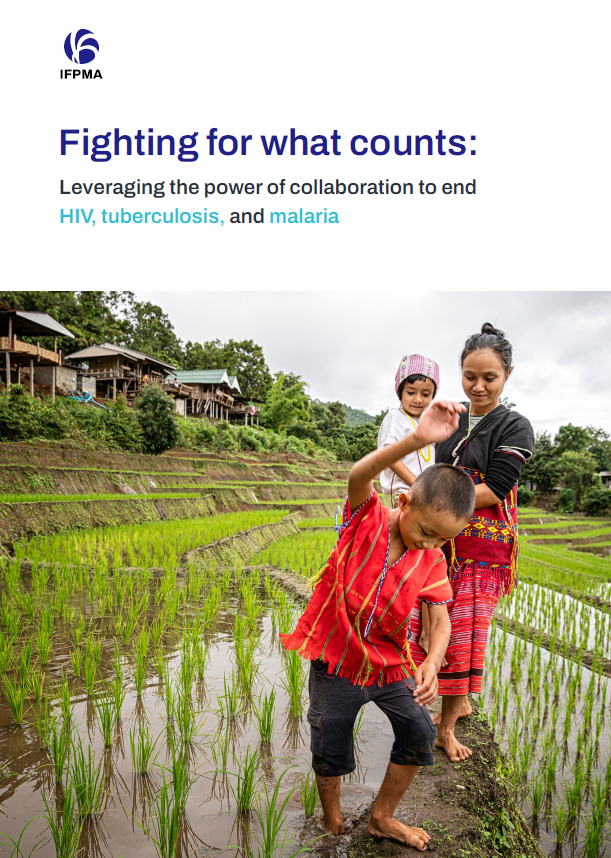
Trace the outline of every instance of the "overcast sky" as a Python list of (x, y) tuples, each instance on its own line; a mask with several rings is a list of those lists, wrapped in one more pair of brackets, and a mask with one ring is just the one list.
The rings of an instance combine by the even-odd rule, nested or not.
[(270, 370), (296, 372), (309, 383), (312, 397), (325, 401), (338, 400), (374, 414), (395, 404), (394, 377), (402, 355), (417, 352), (437, 360), (441, 370), (440, 397), (463, 400), (458, 360), (465, 339), (487, 321), (503, 329), (514, 347), (514, 372), (504, 392), (537, 428), (554, 432), (562, 424), (593, 425), (611, 432), (611, 292), (496, 292), (423, 292), (421, 297), (386, 290), (381, 283), (372, 292), (137, 292), (138, 299), (157, 302), (170, 316), (178, 336), (185, 341), (252, 339), (263, 347)]

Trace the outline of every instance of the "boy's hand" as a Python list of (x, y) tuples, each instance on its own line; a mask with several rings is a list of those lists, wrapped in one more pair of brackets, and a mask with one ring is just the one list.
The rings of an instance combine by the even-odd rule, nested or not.
[(413, 696), (419, 706), (428, 705), (436, 699), (438, 692), (438, 677), (437, 679), (438, 666), (427, 659), (417, 668), (415, 675), (415, 682), (416, 688)]
[(465, 406), (451, 401), (436, 401), (423, 413), (416, 431), (412, 437), (416, 437), (422, 442), (422, 446), (431, 443), (439, 443), (450, 437), (457, 430), (460, 413), (466, 411)]

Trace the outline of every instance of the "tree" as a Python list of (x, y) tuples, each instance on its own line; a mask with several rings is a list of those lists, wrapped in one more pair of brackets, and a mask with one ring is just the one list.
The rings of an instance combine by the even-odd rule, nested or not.
[(561, 454), (559, 464), (561, 477), (565, 485), (571, 488), (575, 493), (575, 507), (580, 507), (583, 493), (592, 486), (598, 470), (598, 463), (593, 454), (583, 451), (568, 450)]
[(306, 384), (300, 379), (297, 383), (289, 379), (289, 385), (285, 384), (285, 375), (280, 373), (267, 394), (265, 407), (262, 416), (262, 424), (279, 433), (296, 420), (308, 420), (309, 397), (305, 391)]
[(184, 358), (183, 354), (182, 343), (176, 335), (172, 324), (168, 316), (160, 307), (149, 302), (141, 302), (133, 301), (129, 305), (126, 317), (127, 325), (126, 336), (121, 344), (172, 364), (178, 368), (182, 367)]
[(226, 344), (217, 339), (202, 343), (187, 341), (184, 352), (184, 365), (186, 369), (226, 369), (230, 375), (237, 375), (243, 395), (264, 401), (272, 383), (272, 377), (266, 362), (262, 348), (252, 340), (235, 341), (231, 338)]
[(338, 428), (346, 424), (346, 420), (343, 406), (341, 402), (337, 401), (328, 403), (327, 408), (329, 415), (329, 420), (330, 428)]
[(582, 428), (569, 423), (569, 424), (560, 427), (554, 441), (557, 453), (560, 455), (567, 451), (578, 452), (587, 451), (591, 440), (587, 429)]
[(142, 394), (135, 401), (137, 416), (142, 432), (142, 448), (144, 453), (157, 455), (176, 445), (180, 435), (177, 423), (173, 416), (174, 410), (174, 400), (170, 397), (157, 385), (152, 384), (144, 387)]
[(546, 432), (538, 432), (536, 436), (532, 458), (525, 462), (520, 477), (520, 483), (530, 482), (540, 492), (549, 492), (557, 485), (560, 475), (559, 457), (553, 440), (550, 434)]

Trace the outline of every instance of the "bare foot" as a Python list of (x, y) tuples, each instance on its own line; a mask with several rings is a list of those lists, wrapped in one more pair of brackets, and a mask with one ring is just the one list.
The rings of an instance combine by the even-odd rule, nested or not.
[[(428, 637), (421, 633), (418, 643), (421, 649), (428, 655), (429, 647), (429, 641)], [(442, 660), (442, 667), (447, 667), (448, 663), (446, 657), (445, 659), (445, 655)]]
[(412, 827), (406, 825), (402, 823), (394, 817), (375, 817), (371, 814), (368, 824), (368, 831), (375, 839), (389, 838), (409, 846), (417, 848), (420, 851), (426, 851), (430, 838), (427, 832), (420, 828)]
[(472, 755), (472, 751), (468, 747), (461, 744), (456, 738), (453, 729), (447, 727), (438, 732), (435, 742), (436, 747), (444, 749), (447, 755), (452, 762), (460, 762)]
[(335, 836), (340, 836), (346, 834), (346, 828), (342, 819), (332, 821), (328, 821), (323, 818), (319, 824), (319, 828), (326, 833), (329, 833)]
[[(472, 713), (472, 708), (467, 699), (465, 697), (465, 702), (458, 715), (457, 718), (464, 718), (470, 716)], [(432, 716), (432, 720), (433, 724), (438, 727), (441, 721), (441, 711)]]

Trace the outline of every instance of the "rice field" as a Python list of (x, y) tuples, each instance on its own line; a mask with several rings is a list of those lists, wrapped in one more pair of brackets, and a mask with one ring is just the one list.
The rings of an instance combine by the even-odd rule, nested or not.
[[(294, 653), (284, 653), (276, 632), (292, 630), (298, 611), (286, 593), (268, 579), (243, 574), (239, 568), (222, 574), (193, 568), (182, 581), (170, 570), (153, 577), (147, 569), (85, 572), (83, 567), (34, 568), (31, 579), (20, 576), (16, 562), (4, 566), (0, 621), (0, 683), (4, 694), (0, 712), (0, 769), (3, 789), (0, 841), (14, 858), (31, 854), (72, 858), (77, 855), (114, 856), (236, 855), (289, 857), (321, 835), (307, 823), (317, 809), (317, 795), (310, 772), (309, 740), (305, 713), (308, 666)], [(357, 745), (358, 765), (343, 789), (343, 805), (354, 812), (371, 800), (383, 776), (393, 735), (383, 716), (368, 707), (359, 728), (359, 738), (371, 735), (364, 746)]]
[(233, 535), (243, 530), (260, 525), (280, 521), (284, 514), (282, 511), (263, 511), (219, 514), (205, 518), (142, 523), (136, 526), (130, 525), (75, 531), (35, 538), (18, 544), (15, 548), (16, 560), (27, 558), (35, 564), (46, 562), (96, 566), (100, 576), (111, 567), (179, 567), (181, 556), (189, 550), (207, 543)]
[(11, 504), (53, 502), (95, 501), (148, 498), (149, 499), (162, 499), (184, 497), (196, 498), (201, 496), (201, 488), (184, 487), (179, 491), (166, 491), (142, 493), (92, 493), (70, 494), (10, 494), (6, 493), (0, 495), (0, 504)]
[(271, 564), (285, 570), (291, 570), (309, 579), (317, 573), (325, 563), (337, 541), (337, 535), (334, 530), (310, 532), (306, 526), (301, 533), (276, 541), (269, 547), (255, 556), (252, 561), (253, 565)]

